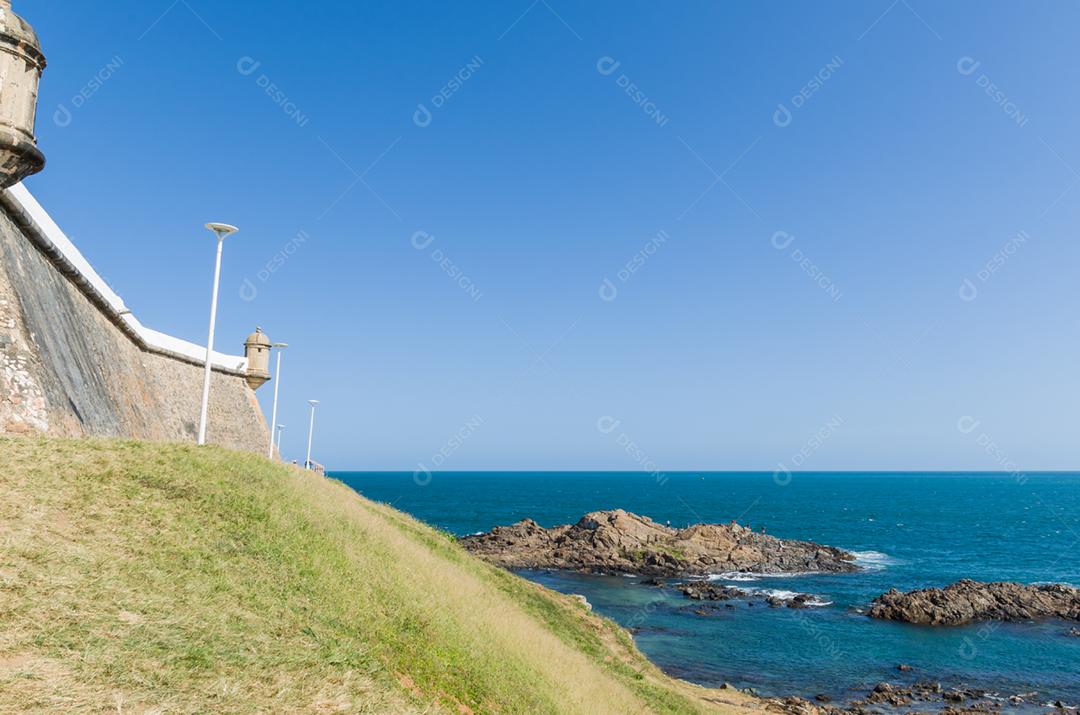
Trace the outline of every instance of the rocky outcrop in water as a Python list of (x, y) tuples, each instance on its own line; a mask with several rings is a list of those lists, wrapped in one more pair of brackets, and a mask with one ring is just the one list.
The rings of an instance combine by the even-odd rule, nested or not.
[(679, 591), (685, 596), (693, 600), (723, 601), (746, 597), (750, 594), (744, 590), (702, 581), (696, 581), (678, 586)]
[(767, 599), (769, 606), (775, 608), (784, 607), (794, 609), (806, 609), (823, 605), (813, 595), (807, 594), (797, 594), (790, 598), (783, 598), (772, 596)]
[(784, 608), (801, 609), (824, 605), (814, 596), (810, 594), (793, 594), (786, 596), (773, 593), (756, 591), (748, 591), (728, 586), (720, 585), (704, 581), (694, 581), (677, 586), (678, 590), (685, 596), (691, 600), (720, 602), (738, 599), (746, 600), (750, 602), (757, 601), (772, 608)]
[(529, 519), (482, 534), (462, 538), (461, 543), (470, 552), (501, 567), (515, 569), (553, 569), (600, 573), (625, 573), (671, 577), (726, 572), (792, 573), (857, 571), (853, 555), (842, 550), (809, 542), (782, 540), (736, 524), (697, 524), (684, 529), (675, 529), (620, 509), (588, 513), (575, 524), (545, 528)]
[(1050, 712), (1067, 712), (1074, 709), (1060, 702), (1044, 703), (1036, 692), (1006, 696), (981, 690), (962, 687), (945, 689), (939, 682), (925, 680), (906, 685), (881, 682), (864, 696), (847, 703), (836, 705), (830, 704), (831, 698), (825, 694), (817, 696), (816, 703), (797, 697), (766, 699), (766, 711), (788, 715), (879, 715), (883, 713), (903, 713), (910, 715), (937, 713), (941, 715), (961, 715), (1023, 711), (1036, 712), (1051, 708)]
[(894, 589), (874, 600), (868, 614), (874, 618), (918, 624), (951, 626), (980, 621), (1007, 621), (1014, 622), (1053, 618), (1080, 620), (1080, 589), (1062, 585), (1027, 585), (1007, 582), (983, 583), (970, 580), (963, 580), (941, 589), (925, 589), (903, 593)]

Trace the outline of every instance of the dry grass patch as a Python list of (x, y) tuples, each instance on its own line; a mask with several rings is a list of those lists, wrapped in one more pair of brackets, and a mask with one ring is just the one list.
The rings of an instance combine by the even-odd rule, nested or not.
[(756, 707), (741, 700), (725, 705), (715, 693), (667, 679), (635, 650), (625, 632), (558, 595), (471, 558), (448, 537), (388, 507), (365, 500), (340, 483), (220, 449), (119, 441), (20, 439), (0, 439), (0, 712), (225, 713), (274, 712), (347, 713), (719, 713)]

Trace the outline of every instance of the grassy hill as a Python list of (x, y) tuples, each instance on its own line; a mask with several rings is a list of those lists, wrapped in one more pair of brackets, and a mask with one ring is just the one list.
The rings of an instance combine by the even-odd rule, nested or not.
[(471, 558), (448, 536), (386, 506), (362, 498), (342, 484), (248, 455), (212, 448), (119, 441), (0, 439), (0, 712), (217, 713), (275, 712), (348, 713), (721, 713), (757, 710), (758, 706), (733, 691), (710, 691), (665, 677), (635, 650), (627, 633), (573, 601)]

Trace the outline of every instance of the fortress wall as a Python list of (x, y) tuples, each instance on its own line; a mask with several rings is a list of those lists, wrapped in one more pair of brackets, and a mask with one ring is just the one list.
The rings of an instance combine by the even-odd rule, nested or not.
[[(151, 440), (196, 441), (198, 427), (205, 348), (144, 328), (62, 234), (23, 187), (16, 186), (0, 194), (0, 433), (124, 437)], [(245, 381), (246, 359), (215, 353), (207, 441), (235, 449), (263, 452), (270, 436), (255, 395)]]

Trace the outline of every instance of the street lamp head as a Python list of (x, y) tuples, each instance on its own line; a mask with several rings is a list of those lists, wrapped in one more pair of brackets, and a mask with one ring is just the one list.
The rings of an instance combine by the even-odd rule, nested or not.
[(228, 224), (211, 222), (206, 224), (205, 227), (216, 234), (219, 240), (223, 240), (227, 237), (239, 231), (237, 227)]
[(289, 347), (288, 343), (282, 343), (274, 343), (271, 347), (278, 349), (284, 349)]

